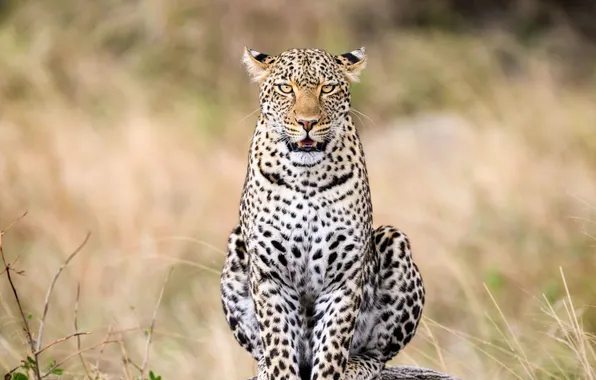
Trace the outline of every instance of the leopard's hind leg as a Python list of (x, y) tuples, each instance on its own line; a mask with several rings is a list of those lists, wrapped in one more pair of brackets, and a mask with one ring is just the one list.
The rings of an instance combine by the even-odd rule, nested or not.
[(425, 291), (420, 273), (412, 258), (409, 241), (404, 233), (391, 226), (381, 226), (373, 232), (373, 255), (367, 263), (364, 273), (365, 278), (362, 303), (353, 338), (345, 379), (350, 380), (368, 380), (376, 376), (392, 358), (408, 344), (414, 335), (421, 317), (425, 298)]
[(249, 286), (249, 259), (247, 250), (241, 235), (241, 229), (238, 225), (231, 233), (228, 241), (228, 245), (225, 263), (221, 275), (221, 297), (224, 313), (229, 326), (234, 336), (240, 345), (246, 349), (256, 360), (260, 360), (262, 355), (262, 351), (259, 340), (259, 332), (254, 305)]

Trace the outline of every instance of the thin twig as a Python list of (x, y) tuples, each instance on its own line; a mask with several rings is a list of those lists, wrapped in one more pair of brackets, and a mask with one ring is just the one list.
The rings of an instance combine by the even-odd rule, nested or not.
[[(536, 376), (533, 370), (531, 363), (528, 359), (526, 354), (512, 327), (502, 311), (492, 293), (486, 284), (487, 283), (483, 283), (485, 290), (489, 296), (493, 303), (500, 316), (508, 330), (515, 344), (515, 346), (509, 341), (504, 333), (501, 333), (505, 341), (509, 346), (512, 351), (520, 354), (517, 361), (521, 364), (522, 368), (531, 379), (536, 379)], [(500, 330), (496, 324), (491, 317), (491, 321), (500, 333)]]
[[(3, 235), (7, 232), (17, 223), (22, 219), (28, 214), (28, 211), (25, 211), (22, 215), (12, 222), (10, 225), (0, 232), (0, 236)], [(1, 244), (1, 240), (0, 242)]]
[[(87, 242), (91, 234), (92, 233), (88, 232), (84, 240), (66, 260), (61, 266), (56, 273), (48, 290), (45, 297), (44, 308), (41, 320), (40, 319), (39, 330), (37, 340), (37, 347), (36, 352), (40, 350), (41, 346), (45, 320), (49, 307), (50, 298), (53, 291), (55, 285), (60, 275), (64, 269), (73, 258), (80, 252)], [(37, 360), (37, 355), (35, 359)]]
[(87, 335), (92, 334), (89, 332), (77, 332), (56, 340), (44, 347), (35, 353), (35, 355), (39, 355), (40, 354), (49, 348), (56, 344), (61, 343), (69, 339), (75, 337), (79, 338), (78, 337), (82, 335)]
[[(164, 255), (144, 255), (143, 258), (146, 259), (151, 259), (170, 260), (180, 264), (183, 264), (195, 267), (210, 273), (217, 276), (221, 276), (221, 271), (218, 269), (212, 268), (205, 265), (188, 260), (180, 259), (172, 256)], [(137, 258), (120, 258), (110, 263), (110, 265), (116, 265), (122, 262), (131, 261)]]
[(85, 352), (93, 349), (101, 345), (103, 345), (111, 343), (118, 343), (118, 341), (116, 340), (105, 340), (103, 341), (95, 344), (91, 346), (73, 353), (65, 357), (64, 359), (57, 363), (48, 370), (41, 378), (42, 379), (52, 374), (53, 371), (69, 360), (73, 357)]
[[(6, 272), (8, 280), (15, 298), (20, 313), (23, 320), (25, 333), (26, 333), (27, 340), (31, 350), (31, 354), (33, 354), (37, 351), (32, 336), (31, 330), (26, 316), (24, 312), (15, 286), (11, 277), (11, 271), (12, 269), (8, 263), (5, 256), (2, 245), (2, 236), (9, 230), (19, 221), (27, 215), (27, 211), (18, 218), (13, 222), (5, 229), (0, 232), (0, 255), (2, 258), (5, 272)], [(34, 370), (34, 375), (37, 380), (41, 379), (40, 371), (36, 363)]]
[(135, 367), (140, 373), (141, 371), (142, 370), (140, 366), (139, 366), (133, 361), (129, 358), (128, 359), (128, 363), (132, 364), (134, 368)]
[[(77, 285), (76, 300), (74, 310), (74, 323), (75, 333), (79, 332), (78, 323), (78, 310), (80, 295), (80, 281)], [(79, 352), (79, 357), (84, 370), (86, 375), (90, 379), (92, 379), (88, 365), (83, 356), (82, 353)], [(79, 334), (76, 338), (77, 344), (77, 351), (81, 350), (81, 340)]]
[[(95, 367), (96, 371), (99, 371), (99, 362), (105, 348), (105, 344), (103, 345), (102, 345), (100, 349), (99, 354), (96, 360)], [(104, 341), (108, 341), (112, 333), (112, 329), (113, 327), (111, 323), (108, 328), (108, 332), (107, 336)]]
[(569, 305), (568, 316), (571, 323), (572, 329), (579, 347), (575, 350), (579, 357), (580, 357), (581, 363), (584, 368), (585, 373), (587, 374), (590, 380), (594, 379), (593, 373), (590, 367), (590, 362), (586, 355), (586, 351), (585, 342), (582, 337), (583, 329), (579, 324), (579, 320), (571, 297), (565, 275), (564, 276), (563, 268), (559, 266), (559, 269), (567, 298)]
[(126, 380), (132, 379), (128, 365), (131, 361), (129, 358), (128, 354), (123, 341), (122, 334), (119, 334), (119, 338), (118, 342), (120, 347), (122, 356), (122, 360), (124, 376)]
[(160, 292), (156, 305), (154, 309), (153, 315), (147, 338), (145, 349), (145, 353), (143, 361), (141, 367), (140, 376), (142, 380), (146, 367), (148, 362), (150, 346), (155, 325), (158, 309), (161, 303), (165, 288), (173, 270), (173, 266), (169, 271), (165, 279)]
[[(10, 268), (16, 273), (20, 275), (24, 274), (25, 272), (24, 270), (20, 270), (22, 271), (12, 269), (13, 266), (17, 263), (21, 256), (21, 253), (19, 253), (12, 263), (8, 264), (8, 267)], [(8, 268), (4, 268), (0, 273), (1, 276), (6, 270), (7, 272)], [(2, 243), (1, 238), (1, 234), (0, 237), (0, 246)]]
[(441, 369), (446, 372), (447, 372), (447, 367), (442, 354), (441, 349), (437, 340), (425, 319), (422, 319), (421, 324), (422, 322), (422, 325), (426, 331), (435, 350), (437, 354), (439, 362), (441, 365)]

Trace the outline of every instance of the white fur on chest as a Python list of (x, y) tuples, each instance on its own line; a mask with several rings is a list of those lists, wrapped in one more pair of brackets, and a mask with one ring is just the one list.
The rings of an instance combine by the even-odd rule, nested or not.
[[(324, 291), (342, 270), (348, 265), (359, 266), (360, 262), (354, 262), (354, 258), (363, 248), (365, 241), (363, 232), (354, 227), (354, 217), (349, 211), (352, 206), (352, 198), (332, 203), (322, 194), (310, 196), (285, 188), (278, 188), (278, 191), (268, 196), (259, 196), (259, 210), (255, 216), (255, 220), (263, 222), (277, 231), (279, 239), (286, 249), (285, 255), (288, 265), (284, 268), (279, 268), (280, 274), (284, 276), (300, 295), (306, 298), (315, 298)], [(260, 222), (253, 227), (259, 226)]]

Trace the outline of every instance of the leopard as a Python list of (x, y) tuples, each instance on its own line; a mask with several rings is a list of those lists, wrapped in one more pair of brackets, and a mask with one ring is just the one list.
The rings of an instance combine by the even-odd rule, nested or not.
[(410, 342), (418, 327), (425, 301), (425, 290), (421, 274), (412, 257), (410, 241), (403, 231), (388, 225), (373, 228), (371, 195), (363, 147), (351, 113), (351, 88), (368, 62), (364, 47), (338, 56), (321, 49), (297, 48), (272, 56), (245, 47), (243, 61), (252, 80), (258, 84), (260, 111), (250, 144), (247, 169), (239, 207), (239, 221), (229, 236), (226, 255), (221, 275), (221, 299), (226, 320), (236, 340), (257, 362), (257, 380), (367, 380), (379, 375), (390, 361)]

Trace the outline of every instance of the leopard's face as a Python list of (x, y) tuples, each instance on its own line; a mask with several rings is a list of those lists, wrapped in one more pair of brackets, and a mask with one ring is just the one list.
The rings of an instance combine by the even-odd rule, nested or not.
[(350, 107), (350, 80), (356, 80), (359, 71), (363, 69), (366, 61), (363, 49), (358, 50), (338, 56), (334, 56), (322, 50), (316, 49), (293, 49), (276, 56), (270, 56), (247, 49), (244, 59), (253, 77), (260, 82), (260, 97), (261, 116), (265, 126), (270, 133), (268, 143), (278, 144), (288, 151), (291, 160), (299, 164), (315, 164), (322, 160), (330, 143), (341, 135), (342, 122), (346, 121)]

